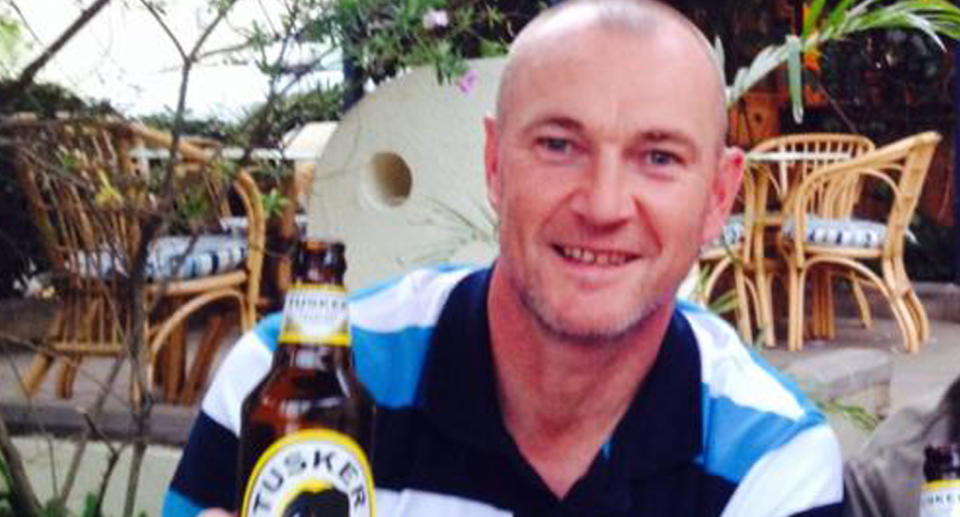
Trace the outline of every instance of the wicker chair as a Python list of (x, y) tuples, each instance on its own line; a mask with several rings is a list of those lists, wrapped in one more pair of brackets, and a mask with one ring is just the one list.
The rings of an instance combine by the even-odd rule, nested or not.
[[(925, 311), (913, 290), (903, 264), (903, 248), (908, 226), (916, 208), (927, 171), (940, 136), (934, 132), (924, 132), (899, 141), (851, 160), (819, 169), (803, 180), (786, 202), (786, 217), (778, 240), (787, 261), (789, 311), (788, 346), (790, 350), (801, 350), (803, 342), (804, 287), (808, 274), (822, 266), (844, 270), (857, 276), (855, 285), (868, 282), (877, 287), (888, 301), (901, 331), (906, 350), (916, 353), (929, 335), (929, 324)], [(862, 192), (887, 191), (892, 197), (886, 221), (881, 223), (851, 216), (865, 197)], [(866, 260), (877, 262), (882, 273), (878, 275), (865, 265)]]
[(698, 264), (703, 276), (700, 284), (694, 295), (694, 301), (707, 306), (714, 297), (714, 291), (723, 275), (728, 271), (732, 271), (735, 298), (734, 309), (738, 332), (745, 343), (753, 343), (753, 326), (750, 316), (759, 328), (762, 317), (756, 290), (749, 276), (753, 269), (752, 244), (755, 210), (754, 206), (756, 197), (753, 175), (748, 171), (744, 175), (737, 202), (741, 211), (730, 216), (723, 228), (722, 234), (714, 241), (703, 247), (699, 255)]
[[(774, 275), (782, 271), (780, 257), (774, 245), (773, 232), (782, 223), (784, 202), (799, 184), (814, 171), (825, 166), (854, 158), (875, 149), (874, 143), (862, 135), (832, 133), (803, 133), (777, 137), (761, 142), (748, 153), (748, 163), (755, 176), (757, 198), (755, 202), (756, 223), (753, 228), (752, 250), (754, 279), (767, 346), (774, 346), (776, 341), (773, 308), (772, 284)], [(832, 338), (833, 324), (831, 277), (832, 272), (825, 269), (814, 284), (814, 335)], [(865, 326), (870, 326), (869, 306), (858, 283), (850, 282)]]
[[(223, 327), (219, 312), (210, 317), (218, 331), (204, 337), (185, 379), (185, 353), (182, 336), (187, 318), (216, 302), (228, 301), (235, 306), (241, 327), (248, 330), (255, 320), (264, 240), (264, 220), (259, 191), (247, 172), (237, 173), (231, 183), (206, 151), (185, 143), (178, 147), (179, 162), (174, 173), (174, 200), (163, 219), (181, 230), (182, 235), (163, 235), (150, 244), (145, 266), (146, 285), (139, 302), (149, 314), (144, 328), (132, 329), (131, 308), (115, 304), (129, 289), (134, 257), (150, 213), (158, 213), (153, 162), (144, 153), (162, 153), (172, 143), (169, 135), (122, 121), (97, 119), (61, 119), (43, 122), (23, 117), (0, 124), (0, 133), (13, 143), (18, 175), (49, 260), (59, 305), (45, 349), (38, 353), (24, 381), (25, 392), (34, 394), (54, 361), (62, 362), (56, 390), (59, 397), (70, 398), (78, 364), (86, 356), (118, 356), (126, 354), (125, 339), (131, 332), (143, 332), (144, 354), (152, 380), (158, 355), (166, 358), (156, 373), (163, 386), (161, 398), (168, 402), (192, 403), (201, 390)], [(251, 224), (244, 237), (208, 234), (220, 216), (228, 214), (230, 205), (241, 206)]]

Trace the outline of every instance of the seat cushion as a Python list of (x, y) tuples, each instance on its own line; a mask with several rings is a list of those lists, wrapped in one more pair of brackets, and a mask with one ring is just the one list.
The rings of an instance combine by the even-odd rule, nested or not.
[(712, 241), (703, 247), (703, 251), (705, 251), (720, 247), (730, 247), (742, 242), (746, 231), (743, 214), (731, 214), (724, 226), (720, 235)]
[[(248, 218), (242, 216), (220, 217), (220, 224), (223, 229), (224, 233), (236, 236), (246, 236), (249, 223)], [(307, 218), (306, 214), (295, 214), (294, 223), (300, 235), (306, 235), (307, 222)]]
[(191, 236), (168, 236), (158, 239), (151, 247), (151, 252), (147, 265), (147, 277), (151, 280), (180, 280), (197, 278), (219, 274), (240, 268), (244, 263), (247, 253), (247, 241), (245, 237), (229, 235), (202, 235), (197, 237), (195, 242), (189, 253), (185, 256), (191, 240)]
[[(239, 269), (245, 262), (247, 251), (247, 242), (246, 238), (227, 235), (200, 235), (187, 255), (183, 256), (187, 251), (191, 240), (191, 236), (168, 236), (157, 239), (151, 247), (146, 266), (146, 276), (149, 281), (194, 279)], [(125, 276), (129, 273), (126, 258), (117, 261), (115, 254), (104, 251), (99, 253), (80, 252), (74, 253), (72, 259), (68, 261), (67, 268), (74, 273), (90, 278), (109, 278), (115, 276)]]
[[(886, 225), (872, 221), (852, 218), (836, 219), (828, 219), (807, 215), (804, 241), (811, 244), (845, 247), (852, 247), (870, 249), (878, 249), (883, 246), (886, 235)], [(796, 225), (792, 218), (784, 222), (781, 232), (788, 238), (794, 238), (796, 230)]]

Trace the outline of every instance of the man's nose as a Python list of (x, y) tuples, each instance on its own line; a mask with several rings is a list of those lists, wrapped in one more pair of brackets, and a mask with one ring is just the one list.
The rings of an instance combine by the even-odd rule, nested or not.
[(603, 226), (615, 224), (625, 221), (632, 211), (632, 205), (631, 196), (625, 181), (626, 165), (622, 158), (613, 156), (599, 156), (590, 171), (585, 177), (574, 210), (589, 223), (599, 226)]

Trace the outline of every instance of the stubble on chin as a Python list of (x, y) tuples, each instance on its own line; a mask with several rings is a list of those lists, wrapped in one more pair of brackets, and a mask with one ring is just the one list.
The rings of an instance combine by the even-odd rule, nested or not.
[(664, 305), (665, 300), (659, 299), (630, 309), (619, 315), (610, 315), (606, 321), (589, 323), (581, 325), (564, 321), (558, 310), (552, 307), (542, 294), (545, 288), (520, 279), (511, 274), (507, 276), (524, 309), (532, 318), (538, 328), (556, 340), (578, 346), (594, 346), (605, 343), (617, 342), (641, 329), (653, 314)]

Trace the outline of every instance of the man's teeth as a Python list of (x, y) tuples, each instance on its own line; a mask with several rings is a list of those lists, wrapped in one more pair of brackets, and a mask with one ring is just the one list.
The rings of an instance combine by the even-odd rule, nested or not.
[(605, 252), (576, 247), (567, 247), (565, 246), (561, 248), (563, 255), (567, 258), (588, 264), (609, 265), (619, 265), (625, 263), (628, 259), (627, 254), (615, 252)]

